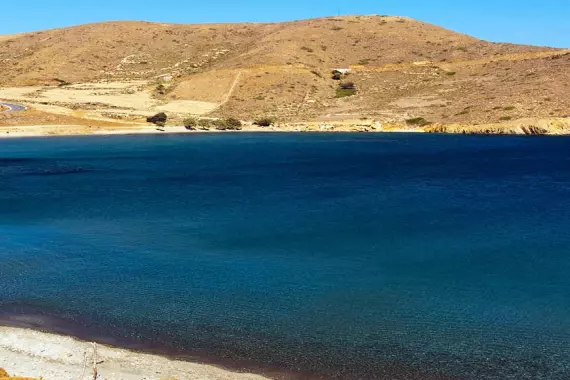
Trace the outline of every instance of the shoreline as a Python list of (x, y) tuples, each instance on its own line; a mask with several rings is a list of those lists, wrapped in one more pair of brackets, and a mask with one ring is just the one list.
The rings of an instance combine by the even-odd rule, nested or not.
[(369, 133), (378, 134), (421, 133), (455, 135), (459, 134), (478, 135), (547, 136), (565, 136), (570, 135), (570, 118), (559, 118), (557, 119), (523, 120), (510, 124), (464, 125), (452, 124), (448, 125), (436, 124), (423, 127), (414, 127), (399, 125), (383, 125), (375, 123), (359, 123), (355, 121), (347, 121), (336, 124), (329, 124), (316, 122), (298, 123), (286, 123), (268, 127), (261, 127), (249, 124), (244, 125), (241, 130), (234, 130), (202, 129), (186, 130), (184, 126), (174, 126), (160, 127), (153, 125), (134, 124), (122, 126), (56, 125), (0, 126), (0, 139), (15, 138), (61, 136), (100, 136), (123, 135), (199, 134), (240, 133)]
[(187, 130), (182, 126), (170, 126), (162, 128), (151, 126), (134, 125), (130, 127), (118, 127), (114, 128), (106, 127), (95, 127), (76, 125), (39, 125), (37, 126), (0, 126), (0, 139), (35, 137), (66, 136), (101, 136), (124, 135), (136, 135), (207, 134), (230, 133), (359, 133), (425, 133), (420, 129), (396, 129), (384, 130), (362, 127), (344, 127), (336, 129), (302, 128), (290, 126), (284, 127), (264, 127), (246, 126), (239, 130), (218, 130), (214, 129), (202, 130)]
[[(180, 380), (195, 378), (210, 380), (313, 380), (330, 378), (322, 374), (295, 370), (274, 364), (265, 363), (245, 358), (233, 358), (225, 352), (205, 351), (197, 347), (193, 348), (181, 346), (173, 341), (169, 344), (139, 337), (136, 329), (125, 335), (112, 326), (107, 328), (89, 319), (70, 319), (50, 312), (24, 306), (14, 307), (6, 304), (0, 312), (0, 368), (4, 368), (9, 374), (27, 377), (40, 377), (44, 380), (78, 380), (77, 369), (78, 361), (76, 356), (67, 356), (67, 352), (83, 352), (87, 349), (92, 351), (91, 342), (96, 342), (99, 352), (101, 348), (111, 360), (107, 362), (108, 366), (102, 367), (106, 372), (112, 372), (113, 377), (105, 377), (103, 371), (99, 371), (99, 380), (133, 380), (137, 379)], [(153, 363), (153, 368), (129, 366), (125, 367), (124, 361), (137, 363)], [(60, 367), (54, 377), (49, 375), (54, 363)], [(155, 368), (163, 368), (160, 376), (155, 376)], [(18, 360), (7, 360), (9, 356), (18, 356)], [(63, 376), (73, 371), (73, 376)], [(114, 358), (122, 359), (115, 364)], [(88, 376), (84, 379), (92, 380), (92, 376)], [(133, 371), (137, 376), (131, 377)], [(200, 377), (192, 377), (197, 373)], [(32, 372), (38, 370), (45, 372)]]
[[(97, 360), (102, 364), (97, 366), (99, 380), (281, 380), (377, 380), (380, 373), (385, 378), (405, 380), (457, 380), (462, 377), (442, 373), (428, 361), (426, 365), (405, 360), (384, 359), (373, 356), (361, 356), (365, 360), (360, 362), (354, 352), (348, 352), (348, 356), (329, 357), (312, 369), (303, 359), (294, 355), (274, 356), (280, 350), (267, 352), (268, 357), (247, 358), (225, 346), (220, 350), (205, 350), (199, 346), (189, 347), (193, 342), (165, 341), (144, 338), (144, 331), (140, 337), (137, 328), (132, 328), (123, 333), (117, 333), (118, 326), (109, 325), (106, 329), (95, 321), (70, 319), (25, 308), (7, 312), (3, 310), (0, 314), (0, 368), (4, 368), (8, 374), (44, 380), (93, 380), (91, 369), (93, 348), (91, 341), (97, 344)], [(88, 367), (85, 377), (79, 377), (86, 362)], [(326, 350), (327, 346), (313, 345), (314, 350)], [(169, 331), (160, 331), (160, 336), (165, 337), (169, 336)]]
[[(94, 353), (93, 345), (89, 342), (71, 336), (56, 334), (30, 328), (7, 326), (0, 323), (0, 368), (4, 368), (10, 375), (40, 378), (44, 380), (75, 380), (92, 379), (92, 364)], [(174, 359), (163, 356), (100, 344), (96, 344), (97, 369), (100, 380), (182, 379), (196, 378), (210, 380), (266, 380), (271, 378), (256, 374), (230, 370), (215, 365)]]

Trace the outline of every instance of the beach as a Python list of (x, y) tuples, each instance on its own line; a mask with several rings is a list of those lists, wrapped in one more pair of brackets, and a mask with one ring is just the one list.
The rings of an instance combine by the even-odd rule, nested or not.
[(418, 133), (496, 135), (570, 135), (570, 118), (536, 119), (519, 120), (515, 122), (502, 124), (465, 125), (455, 124), (435, 124), (422, 127), (410, 126), (403, 124), (384, 124), (370, 120), (347, 120), (331, 122), (315, 122), (278, 123), (268, 127), (262, 127), (251, 123), (244, 123), (239, 130), (220, 130), (212, 127), (187, 130), (183, 125), (171, 125), (163, 127), (141, 123), (108, 125), (104, 123), (60, 125), (0, 125), (0, 139), (7, 138), (57, 136), (112, 135), (158, 134), (224, 133), (230, 133), (243, 132), (247, 133), (268, 132), (297, 133), (328, 133), (332, 132), (347, 133)]
[[(58, 335), (21, 328), (5, 327), (0, 327), (0, 368), (4, 368), (12, 376), (22, 376), (40, 378), (44, 380), (80, 380), (93, 378), (93, 364), (94, 348), (90, 342), (81, 341), (71, 337)], [(117, 348), (109, 347), (98, 344), (96, 348), (97, 373), (99, 380), (182, 379), (227, 380), (262, 380), (268, 378), (258, 375), (232, 372), (209, 365), (173, 360), (160, 356), (145, 354)]]
[(18, 126), (0, 126), (0, 138), (36, 137), (51, 136), (94, 135), (118, 135), (141, 134), (174, 134), (197, 133), (221, 133), (244, 132), (424, 132), (420, 129), (409, 129), (391, 126), (387, 128), (379, 124), (348, 122), (339, 123), (334, 125), (312, 122), (310, 123), (299, 123), (283, 124), (267, 127), (261, 127), (249, 124), (243, 126), (240, 130), (224, 131), (213, 128), (188, 130), (183, 126), (173, 126), (159, 127), (155, 125), (145, 124), (120, 125), (116, 126), (96, 125), (40, 125)]

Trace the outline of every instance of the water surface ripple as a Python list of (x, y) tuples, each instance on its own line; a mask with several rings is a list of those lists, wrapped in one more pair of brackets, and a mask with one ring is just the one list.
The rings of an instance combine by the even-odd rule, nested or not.
[(336, 134), (245, 134), (79, 137), (3, 140), (0, 145), (0, 319), (6, 323), (34, 326), (128, 346), (232, 366), (270, 372), (273, 376), (338, 379), (455, 379), (476, 380), (569, 379), (570, 360), (570, 138), (551, 138)]

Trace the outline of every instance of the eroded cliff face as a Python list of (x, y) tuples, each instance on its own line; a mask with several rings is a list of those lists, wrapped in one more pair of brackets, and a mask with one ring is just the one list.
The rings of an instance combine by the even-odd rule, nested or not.
[(524, 119), (508, 123), (496, 124), (474, 125), (450, 124), (446, 125), (442, 124), (436, 124), (424, 127), (424, 131), (430, 133), (445, 133), (468, 134), (506, 135), (559, 135), (570, 134), (570, 118), (558, 118), (556, 119), (538, 119), (534, 120), (528, 119)]

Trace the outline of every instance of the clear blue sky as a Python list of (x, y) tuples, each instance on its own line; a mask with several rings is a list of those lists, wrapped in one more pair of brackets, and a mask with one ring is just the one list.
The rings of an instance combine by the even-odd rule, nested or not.
[(225, 0), (211, 1), (173, 0), (38, 0), (16, 1), (4, 0), (1, 9), (0, 34), (6, 34), (66, 26), (91, 22), (115, 20), (138, 20), (184, 23), (223, 22), (241, 22), (246, 21), (259, 22), (284, 21), (341, 14), (383, 14), (407, 16), (469, 34), (487, 40), (564, 47), (570, 48), (570, 0), (413, 0), (283, 0)]

